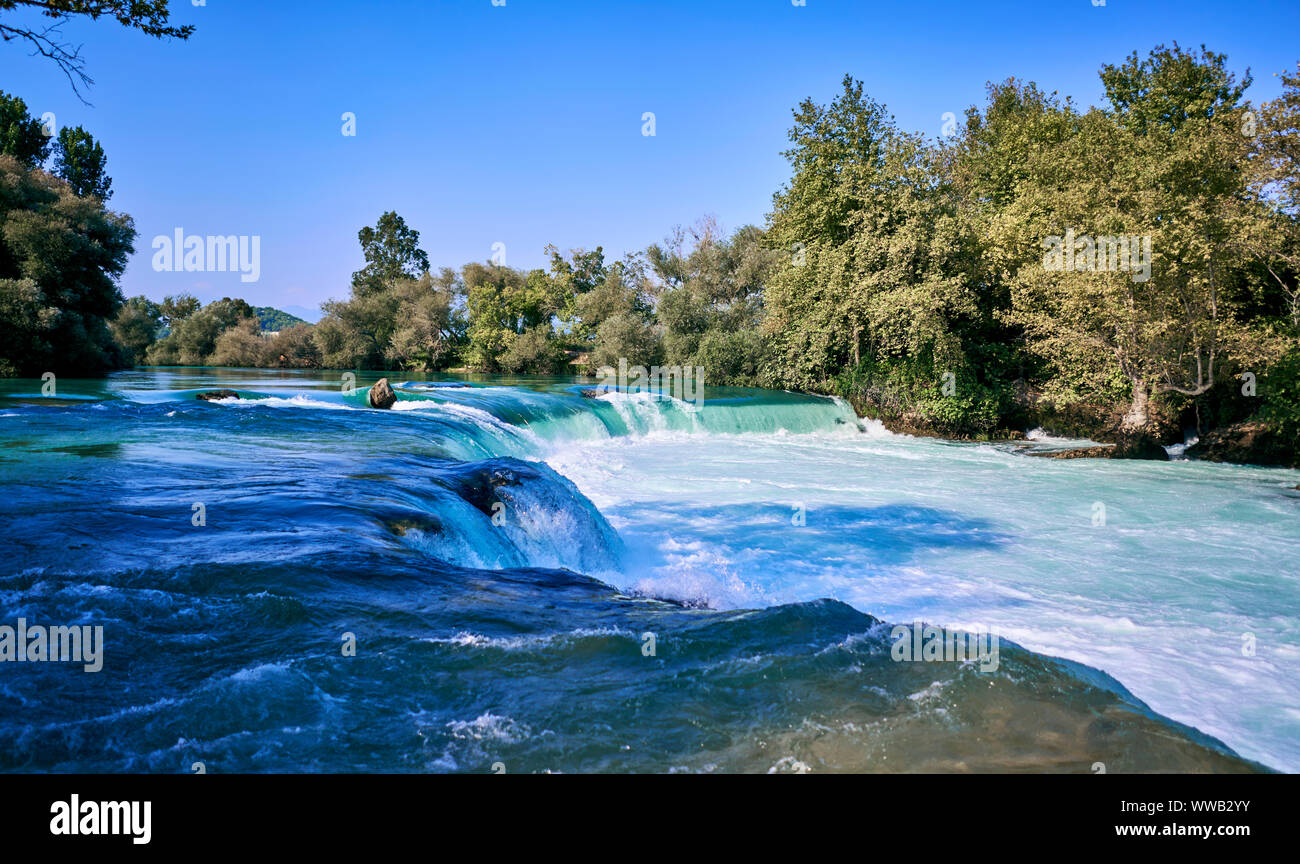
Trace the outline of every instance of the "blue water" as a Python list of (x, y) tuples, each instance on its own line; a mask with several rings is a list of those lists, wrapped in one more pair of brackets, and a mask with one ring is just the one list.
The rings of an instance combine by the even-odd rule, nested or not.
[[(1298, 472), (1198, 464), (1037, 460), (1015, 445), (965, 445), (888, 435), (833, 399), (711, 387), (702, 406), (634, 394), (596, 394), (567, 379), (397, 379), (398, 410), (372, 411), (333, 374), (177, 369), (124, 372), (104, 382), (59, 381), (56, 396), (41, 395), (41, 381), (5, 381), (0, 394), (1, 623), (103, 625), (103, 671), (62, 663), (0, 663), (0, 768), (12, 771), (240, 771), (1016, 771), (1235, 770), (1300, 768)], [(914, 621), (1001, 634), (1000, 664), (894, 662), (889, 624)], [(236, 389), (244, 398), (199, 402), (197, 392)]]

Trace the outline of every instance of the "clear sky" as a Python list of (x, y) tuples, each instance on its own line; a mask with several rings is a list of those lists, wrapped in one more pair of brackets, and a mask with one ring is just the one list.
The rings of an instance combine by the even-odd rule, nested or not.
[[(113, 207), (133, 215), (140, 237), (121, 287), (152, 298), (187, 290), (204, 300), (240, 295), (255, 305), (315, 307), (323, 299), (346, 296), (351, 273), (362, 264), (356, 232), (393, 208), (418, 230), (434, 267), (488, 259), (499, 241), (512, 267), (539, 266), (548, 242), (565, 249), (603, 245), (609, 258), (640, 248), (710, 213), (727, 229), (765, 220), (773, 193), (789, 174), (782, 152), (793, 107), (806, 96), (828, 102), (850, 72), (909, 129), (939, 135), (943, 115), (982, 102), (985, 82), (1015, 75), (1092, 105), (1100, 99), (1099, 65), (1172, 41), (1224, 52), (1238, 74), (1251, 67), (1254, 100), (1270, 99), (1280, 90), (1274, 74), (1300, 62), (1300, 4), (1294, 0), (1194, 2), (953, 0), (807, 0), (803, 7), (786, 0), (507, 0), (503, 7), (486, 0), (274, 0), (173, 1), (173, 21), (198, 26), (189, 42), (159, 42), (105, 20), (67, 26), (66, 36), (82, 45), (94, 83), (82, 105), (56, 67), (14, 43), (0, 44), (0, 88), (23, 97), (34, 114), (54, 111), (58, 125), (83, 125), (105, 145), (114, 186)], [(153, 272), (151, 242), (179, 227), (188, 234), (260, 235), (261, 279), (245, 285), (235, 273)], [(343, 112), (356, 114), (356, 137), (342, 135)], [(643, 136), (642, 113), (655, 113), (656, 136)]]

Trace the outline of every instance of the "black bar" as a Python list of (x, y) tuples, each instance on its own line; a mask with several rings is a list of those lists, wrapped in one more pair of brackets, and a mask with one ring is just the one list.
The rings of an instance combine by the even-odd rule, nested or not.
[[(1196, 843), (1219, 853), (1262, 838), (1276, 846), (1294, 833), (1290, 811), (1297, 788), (1285, 777), (1159, 776), (861, 776), (819, 781), (672, 780), (472, 779), (461, 776), (371, 775), (215, 775), (199, 776), (9, 775), (0, 782), (0, 810), (7, 849), (35, 847), (43, 851), (200, 852), (274, 850), (336, 852), (346, 847), (386, 849), (409, 845), (441, 858), (465, 838), (499, 852), (548, 837), (580, 843), (610, 829), (644, 839), (648, 830), (674, 849), (697, 833), (716, 841), (748, 842), (770, 832), (776, 841), (815, 837), (815, 848), (861, 843), (864, 850), (882, 842), (907, 843), (936, 852), (949, 843), (994, 853), (1022, 847), (1056, 851), (1093, 848), (1101, 844), (1157, 854)], [(150, 801), (149, 843), (136, 844), (129, 833), (96, 836), (51, 834), (52, 812), (75, 795), (83, 809), (87, 802)], [(1192, 826), (1210, 826), (1209, 837), (1174, 833)], [(1221, 810), (1192, 809), (1200, 801), (1227, 802)], [(1156, 836), (1120, 836), (1119, 831), (1150, 830)], [(1170, 802), (1182, 802), (1185, 809), (1170, 811)]]

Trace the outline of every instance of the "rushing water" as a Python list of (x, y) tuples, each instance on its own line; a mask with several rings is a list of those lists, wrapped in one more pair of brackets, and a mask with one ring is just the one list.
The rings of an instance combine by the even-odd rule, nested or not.
[[(213, 771), (962, 770), (1251, 770), (1250, 760), (1280, 770), (1300, 771), (1300, 472), (1205, 464), (1034, 459), (1021, 444), (960, 444), (890, 435), (832, 399), (710, 387), (703, 405), (585, 389), (572, 379), (399, 379), (397, 411), (368, 410), (363, 391), (343, 393), (338, 374), (170, 368), (122, 373), (104, 382), (58, 381), (57, 395), (43, 397), (39, 380), (0, 384), (0, 623), (103, 625), (104, 669), (90, 674), (74, 663), (0, 663), (0, 769), (31, 770)], [(890, 624), (917, 621), (1001, 636), (999, 664), (893, 661)], [(230, 388), (245, 398), (199, 402), (197, 392)]]

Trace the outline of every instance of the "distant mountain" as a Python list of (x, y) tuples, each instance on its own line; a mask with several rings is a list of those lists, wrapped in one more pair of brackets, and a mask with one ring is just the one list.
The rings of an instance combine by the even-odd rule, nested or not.
[(317, 308), (310, 308), (294, 305), (284, 307), (284, 311), (296, 316), (301, 319), (309, 323), (316, 323), (322, 318), (324, 313)]
[(289, 313), (272, 307), (252, 307), (258, 318), (263, 331), (280, 331), (301, 324), (307, 323), (305, 320)]

